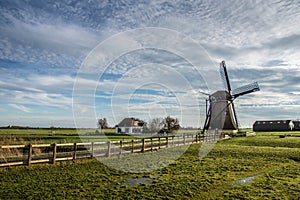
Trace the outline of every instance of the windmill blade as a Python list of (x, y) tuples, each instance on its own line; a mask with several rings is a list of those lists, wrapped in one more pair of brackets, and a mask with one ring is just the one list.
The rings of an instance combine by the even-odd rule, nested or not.
[(198, 93), (208, 96), (210, 96), (210, 94), (206, 92), (200, 91), (198, 91)]
[(233, 101), (231, 101), (232, 108), (235, 121), (237, 128), (238, 130), (239, 124), (239, 123), (237, 119), (237, 116), (234, 104), (233, 105)]
[(225, 88), (229, 93), (231, 92), (231, 88), (228, 75), (225, 62), (226, 61), (222, 61), (220, 64), (220, 73), (221, 79)]
[(210, 129), (209, 128), (209, 126), (211, 118), (211, 106), (208, 107), (210, 108), (207, 107), (208, 105), (207, 106), (208, 100), (206, 100), (206, 117), (202, 131), (202, 135), (205, 131), (206, 130)]
[(233, 90), (232, 92), (232, 96), (233, 98), (237, 98), (239, 96), (254, 92), (259, 91), (260, 89), (257, 82), (255, 82), (250, 84), (249, 84), (238, 88)]

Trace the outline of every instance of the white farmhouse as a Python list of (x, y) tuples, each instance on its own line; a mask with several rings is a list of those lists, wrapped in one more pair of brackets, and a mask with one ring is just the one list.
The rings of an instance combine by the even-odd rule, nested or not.
[(119, 134), (139, 134), (143, 132), (143, 128), (145, 124), (145, 122), (136, 118), (130, 117), (132, 118), (124, 118), (116, 127), (116, 133)]

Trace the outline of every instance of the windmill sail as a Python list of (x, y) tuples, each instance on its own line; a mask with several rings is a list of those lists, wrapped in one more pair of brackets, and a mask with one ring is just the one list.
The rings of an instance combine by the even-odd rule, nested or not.
[[(235, 107), (233, 103), (231, 103), (232, 107), (233, 114), (235, 123), (236, 130), (239, 126), (239, 123), (237, 117), (236, 110), (235, 112)], [(231, 102), (233, 102), (232, 100)]]
[(259, 91), (260, 90), (257, 82), (255, 82), (250, 84), (249, 84), (238, 88), (233, 90), (232, 93), (233, 98), (237, 98), (239, 96), (243, 95), (257, 91)]
[(225, 61), (222, 61), (220, 64), (220, 73), (221, 79), (223, 83), (224, 86), (229, 93), (231, 92), (231, 88), (229, 80), (229, 78), (226, 67)]

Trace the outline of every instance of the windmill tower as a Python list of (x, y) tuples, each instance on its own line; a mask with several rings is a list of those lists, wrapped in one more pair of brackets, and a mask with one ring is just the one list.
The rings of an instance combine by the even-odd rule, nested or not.
[(257, 91), (259, 91), (259, 87), (257, 82), (252, 83), (248, 85), (243, 86), (233, 90), (231, 90), (230, 82), (225, 63), (223, 60), (220, 64), (220, 74), (226, 90), (220, 90), (208, 95), (210, 97), (206, 101), (206, 118), (202, 133), (203, 133), (207, 130), (224, 130), (230, 132), (234, 132), (238, 130), (238, 122), (233, 102), (237, 97), (250, 93)]

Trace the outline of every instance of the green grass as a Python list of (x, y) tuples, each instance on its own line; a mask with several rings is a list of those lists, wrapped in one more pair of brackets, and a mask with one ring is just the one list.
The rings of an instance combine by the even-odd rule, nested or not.
[[(244, 137), (239, 137), (229, 141), (226, 143), (225, 141), (225, 144), (233, 145), (233, 144), (237, 145), (248, 146), (259, 146), (264, 147), (262, 146), (277, 147), (278, 147), (300, 148), (300, 132), (260, 132), (262, 133), (257, 133), (256, 136)], [(279, 136), (282, 135), (290, 135), (292, 136), (287, 136), (284, 138), (280, 138)]]
[[(61, 162), (54, 165), (37, 165), (6, 168), (0, 168), (0, 199), (85, 199), (204, 199), (300, 199), (300, 154), (300, 137), (279, 138), (277, 134), (269, 136), (263, 133), (256, 136), (244, 138), (236, 138), (219, 142), (209, 154), (204, 159), (198, 156), (202, 144), (194, 144), (179, 158), (166, 167), (147, 173), (128, 173), (109, 168), (97, 160), (86, 159), (78, 160), (76, 164), (69, 162)], [(147, 178), (154, 178), (152, 184), (142, 183), (131, 186), (125, 184), (129, 179), (142, 177)], [(234, 184), (237, 180), (254, 175), (258, 175), (251, 184)], [(128, 159), (120, 159), (120, 165), (125, 166), (133, 163), (129, 155)], [(157, 158), (157, 164), (163, 163), (167, 158), (163, 157)], [(137, 155), (143, 157), (143, 153)], [(115, 157), (115, 161), (119, 159)]]
[[(102, 130), (104, 134), (95, 134), (96, 129), (53, 129), (55, 130), (47, 129), (32, 129), (0, 129), (0, 145), (11, 144), (9, 145), (16, 144), (23, 144), (34, 143), (32, 144), (41, 143), (47, 144), (60, 143), (74, 143), (98, 141), (104, 141), (108, 140), (117, 141), (129, 139), (133, 139), (140, 138), (139, 136), (119, 135), (115, 135), (115, 129), (106, 129)], [(182, 130), (176, 134), (186, 133), (187, 134), (196, 133), (196, 130)], [(151, 135), (147, 136), (151, 138)]]
[(0, 129), (0, 144), (18, 144), (39, 143), (43, 143), (47, 144), (56, 143), (66, 143), (83, 142), (81, 141), (87, 142), (97, 140), (108, 140), (106, 139), (115, 140), (120, 140), (133, 138), (130, 136), (118, 135), (114, 135), (114, 129), (104, 129), (102, 133), (108, 134), (108, 136), (103, 135), (95, 135), (96, 129), (78, 129), (80, 130), (72, 129), (53, 129), (55, 130), (47, 129)]

